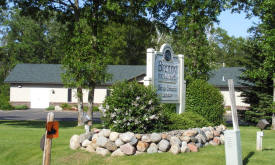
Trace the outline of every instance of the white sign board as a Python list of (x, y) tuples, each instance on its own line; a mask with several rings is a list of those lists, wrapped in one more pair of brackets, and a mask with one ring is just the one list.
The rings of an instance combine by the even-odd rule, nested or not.
[[(154, 75), (154, 86), (156, 87), (157, 93), (160, 97), (162, 102), (179, 102), (179, 61), (177, 57), (170, 58), (168, 57), (165, 58), (165, 55), (161, 54), (156, 54), (155, 58)], [(168, 50), (167, 49), (167, 54), (169, 54)]]
[(185, 103), (185, 92), (184, 69), (184, 55), (179, 55), (175, 56), (172, 49), (170, 45), (166, 44), (161, 46), (160, 51), (156, 51), (153, 49), (147, 49), (147, 67), (146, 76), (144, 79), (144, 85), (153, 85), (156, 89), (157, 93), (160, 97), (160, 101), (164, 103), (176, 103), (177, 105), (178, 113), (182, 113), (184, 111)]

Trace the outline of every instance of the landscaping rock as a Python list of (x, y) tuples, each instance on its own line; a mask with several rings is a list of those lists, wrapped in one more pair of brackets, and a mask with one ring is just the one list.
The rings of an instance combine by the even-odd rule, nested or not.
[(120, 145), (120, 149), (124, 154), (129, 155), (133, 155), (134, 154), (136, 150), (135, 147), (134, 148), (131, 144), (127, 143), (128, 144), (125, 144), (121, 146)]
[(149, 145), (149, 144), (143, 141), (139, 141), (137, 144), (137, 151), (145, 152), (147, 149)]
[(224, 144), (225, 139), (224, 135), (220, 135), (220, 143), (223, 144)]
[(198, 138), (198, 142), (201, 143), (206, 143), (207, 139), (206, 141), (206, 137), (201, 134), (198, 134), (196, 137), (197, 140)]
[(92, 142), (87, 139), (83, 141), (81, 145), (82, 147), (86, 147), (91, 144), (91, 143)]
[(167, 139), (168, 134), (166, 133), (162, 133), (161, 136), (162, 139)]
[(134, 135), (129, 143), (132, 145), (136, 145), (138, 141), (136, 137)]
[(214, 136), (220, 136), (220, 134), (221, 132), (216, 130), (212, 133), (214, 133)]
[(128, 132), (124, 133), (119, 135), (119, 136), (122, 141), (126, 143), (130, 142), (134, 136), (134, 133)]
[(181, 136), (180, 139), (181, 141), (185, 141), (187, 143), (192, 139), (188, 136)]
[(180, 151), (181, 150), (179, 145), (172, 145), (169, 151), (170, 152), (174, 154), (178, 154)]
[(150, 138), (153, 143), (156, 143), (160, 141), (161, 139), (161, 134), (157, 133), (152, 133)]
[(197, 138), (193, 137), (190, 137), (191, 142), (196, 143), (197, 142)]
[(141, 134), (136, 134), (135, 137), (139, 140), (141, 140), (142, 136)]
[(175, 136), (173, 136), (172, 138), (171, 136), (170, 143), (171, 146), (176, 145), (180, 146), (181, 144), (181, 142), (179, 138)]
[(192, 137), (196, 135), (197, 133), (197, 131), (195, 130), (188, 130), (184, 132), (184, 136), (187, 136)]
[(75, 150), (80, 147), (80, 144), (79, 135), (73, 135), (70, 140), (70, 148), (74, 150)]
[(157, 153), (158, 151), (158, 147), (155, 143), (151, 143), (148, 149), (147, 148), (147, 153), (151, 154), (152, 153)]
[(79, 135), (79, 139), (80, 143), (83, 143), (84, 140), (88, 139), (92, 136), (94, 135), (91, 133), (84, 133)]
[(208, 141), (213, 139), (214, 138), (214, 134), (210, 131), (206, 131), (205, 134), (207, 138)]
[(187, 145), (191, 152), (198, 152), (198, 148), (195, 143), (191, 143), (187, 144)]
[(136, 151), (135, 155), (145, 154), (144, 153), (146, 152)]
[(105, 146), (108, 141), (108, 139), (107, 138), (103, 136), (99, 136), (96, 141), (96, 144), (100, 147), (105, 147)]
[(109, 150), (110, 151), (114, 151), (118, 148), (117, 147), (114, 142), (110, 141), (108, 141), (105, 146), (105, 148)]
[(116, 146), (119, 147), (125, 143), (120, 139), (118, 138), (115, 142)]
[(120, 149), (119, 147), (118, 149), (114, 151), (111, 155), (112, 156), (124, 156), (125, 155)]
[(218, 145), (221, 144), (220, 139), (219, 137), (214, 137), (213, 142), (214, 142)]
[(108, 129), (103, 129), (102, 132), (103, 136), (107, 138), (110, 136), (111, 131)]
[(158, 146), (159, 150), (165, 152), (167, 151), (170, 146), (170, 144), (167, 140), (163, 139), (159, 142)]
[(54, 107), (55, 112), (56, 111), (62, 111), (62, 107), (61, 107), (57, 105)]
[(104, 156), (105, 156), (111, 152), (107, 151), (109, 150), (99, 147), (96, 148), (96, 153), (101, 155)]
[(208, 143), (213, 146), (217, 146), (218, 144), (212, 140)]
[(181, 149), (180, 149), (182, 153), (186, 152), (190, 152), (190, 150), (187, 144), (187, 142), (183, 141), (181, 145)]
[(115, 132), (111, 132), (109, 138), (111, 141), (116, 141), (118, 139), (119, 135), (119, 133)]
[(143, 135), (141, 139), (143, 141), (149, 143), (151, 142), (150, 136), (148, 135)]
[(90, 145), (88, 145), (85, 149), (85, 151), (90, 152), (95, 152), (95, 148), (94, 148)]

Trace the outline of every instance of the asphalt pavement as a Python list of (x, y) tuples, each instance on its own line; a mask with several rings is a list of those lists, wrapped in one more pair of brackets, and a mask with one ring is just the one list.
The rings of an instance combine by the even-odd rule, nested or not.
[[(54, 112), (55, 116), (55, 120), (60, 121), (77, 121), (77, 117), (78, 113), (77, 111), (48, 111), (44, 109), (29, 109), (27, 110), (16, 110), (6, 111), (0, 110), (0, 120), (29, 120), (46, 121), (47, 114), (50, 112)], [(100, 116), (101, 116), (99, 112), (94, 112), (93, 115), (93, 121), (98, 122), (100, 122)]]

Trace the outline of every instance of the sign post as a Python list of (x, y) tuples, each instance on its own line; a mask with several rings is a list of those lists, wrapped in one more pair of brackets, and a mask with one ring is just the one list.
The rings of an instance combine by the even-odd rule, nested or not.
[(151, 48), (147, 49), (147, 55), (146, 76), (144, 79), (144, 85), (149, 86), (147, 85), (152, 85), (156, 88), (157, 94), (159, 95), (161, 103), (172, 103), (177, 104), (177, 111), (179, 114), (184, 112), (185, 106), (185, 99), (186, 83), (184, 79), (184, 56), (182, 55), (175, 56), (171, 46), (167, 44), (163, 44), (160, 49), (160, 51), (156, 51)]
[(242, 165), (242, 156), (241, 143), (239, 126), (238, 121), (237, 111), (235, 97), (234, 84), (232, 79), (229, 79), (228, 82), (230, 96), (231, 102), (232, 119), (233, 125), (233, 130), (229, 130), (225, 131), (225, 151), (226, 161), (226, 165)]
[(54, 121), (54, 114), (53, 112), (49, 112), (47, 116), (47, 120), (45, 138), (44, 146), (43, 157), (43, 164), (41, 165), (50, 165), (51, 157), (51, 152), (52, 138), (57, 138), (59, 134), (59, 130), (58, 132), (59, 127), (59, 123), (56, 121)]

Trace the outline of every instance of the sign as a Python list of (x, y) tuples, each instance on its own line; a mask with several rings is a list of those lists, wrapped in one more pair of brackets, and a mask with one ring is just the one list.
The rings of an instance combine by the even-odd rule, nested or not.
[(186, 83), (184, 79), (184, 55), (175, 55), (170, 45), (166, 44), (163, 44), (160, 49), (160, 51), (156, 51), (151, 48), (147, 49), (146, 70), (146, 75), (144, 79), (144, 85), (151, 85), (155, 87), (156, 91), (159, 96), (162, 103), (173, 103), (177, 104), (177, 111), (180, 115), (180, 113), (184, 112), (185, 106), (185, 99)]
[(59, 135), (58, 128), (59, 130), (59, 123), (58, 121), (54, 121), (52, 122), (48, 122), (46, 126), (47, 134), (47, 138), (57, 138)]
[(179, 102), (179, 59), (173, 55), (172, 49), (167, 44), (166, 46), (162, 48), (161, 52), (156, 53), (155, 57), (154, 68), (154, 87), (156, 87), (157, 93), (160, 97), (162, 102), (168, 102), (175, 103)]

